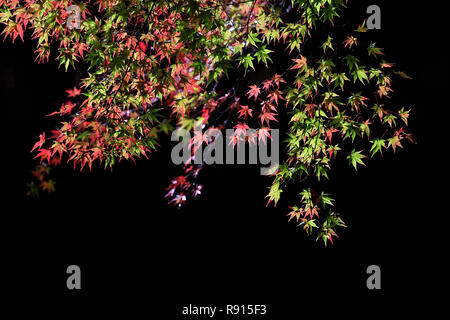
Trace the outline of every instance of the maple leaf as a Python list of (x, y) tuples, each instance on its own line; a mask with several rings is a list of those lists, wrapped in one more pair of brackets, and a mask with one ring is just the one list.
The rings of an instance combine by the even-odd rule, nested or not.
[(385, 54), (381, 51), (384, 49), (375, 47), (376, 44), (372, 42), (371, 42), (368, 49), (368, 55), (376, 57), (378, 55), (383, 55)]
[(360, 152), (362, 151), (355, 151), (355, 149), (353, 149), (351, 153), (347, 158), (356, 170), (357, 170), (357, 164), (361, 164), (364, 165), (366, 164), (361, 160), (367, 157)]
[(35, 169), (31, 171), (32, 175), (40, 181), (44, 181), (44, 180), (46, 176), (46, 171), (42, 165), (39, 165), (38, 167), (37, 165)]
[(51, 156), (53, 156), (57, 151), (59, 155), (60, 160), (62, 157), (63, 152), (67, 152), (66, 146), (65, 146), (57, 141), (56, 140), (52, 146), (53, 151)]
[(258, 96), (260, 93), (260, 89), (259, 87), (255, 85), (248, 86), (251, 88), (247, 93), (249, 100), (251, 97), (255, 97), (254, 98), (256, 102)]
[(281, 75), (275, 74), (272, 79), (272, 80), (276, 85), (278, 88), (281, 82), (286, 83), (286, 82), (282, 77)]
[(57, 114), (61, 115), (59, 116), (66, 114), (70, 114), (72, 110), (75, 106), (75, 105), (70, 102), (69, 102), (62, 105), (59, 111), (56, 111), (49, 114), (46, 116), (51, 116)]
[(251, 133), (246, 135), (247, 141), (249, 144), (250, 145), (256, 145), (256, 139), (258, 135), (256, 132), (252, 131)]
[(369, 30), (365, 25), (365, 20), (362, 25), (358, 25), (357, 29), (355, 30), (354, 31), (362, 33), (367, 32)]
[(380, 62), (380, 66), (383, 68), (391, 68), (395, 65), (394, 63), (390, 63), (383, 61), (381, 64)]
[(272, 80), (267, 80), (262, 83), (263, 89), (263, 90), (267, 90), (265, 91), (269, 90), (272, 85), (273, 85)]
[(12, 21), (10, 21), (10, 22), (4, 29), (2, 33), (3, 34), (4, 33), (5, 34), (5, 38), (4, 38), (5, 40), (7, 36), (11, 36), (13, 40), (13, 44), (18, 35), (21, 39), (23, 42), (23, 35), (24, 31), (21, 23), (15, 23)]
[(304, 56), (300, 55), (300, 59), (293, 59), (291, 60), (295, 62), (295, 64), (294, 66), (289, 69), (291, 70), (298, 69), (302, 68), (307, 65), (307, 60)]
[(268, 111), (266, 110), (271, 110), (277, 112), (277, 108), (274, 104), (270, 103), (273, 101), (271, 100), (269, 101), (264, 101), (262, 104), (262, 108), (261, 108), (263, 112)]
[(47, 149), (39, 149), (39, 153), (33, 158), (41, 157), (40, 162), (47, 158), (47, 161), (50, 162), (51, 155), (51, 151)]
[(353, 77), (353, 81), (356, 82), (357, 79), (362, 83), (364, 84), (364, 80), (366, 80), (368, 83), (369, 81), (367, 74), (367, 71), (362, 68), (355, 68), (357, 69), (352, 72)]
[(289, 222), (294, 218), (296, 218), (297, 223), (298, 222), (300, 218), (300, 217), (303, 213), (303, 208), (299, 208), (296, 206), (292, 207), (289, 208), (292, 210), (291, 212), (286, 215), (290, 217), (289, 218), (288, 222)]
[(331, 141), (333, 133), (338, 132), (339, 132), (339, 130), (332, 128), (331, 128), (327, 130), (326, 133), (326, 137), (329, 141), (330, 144), (331, 142)]
[(280, 198), (280, 196), (283, 191), (280, 187), (280, 183), (279, 182), (275, 182), (270, 188), (269, 194), (265, 197), (268, 198), (270, 198), (269, 199), (266, 205), (267, 206), (273, 201), (274, 201), (274, 205), (276, 206)]
[(389, 92), (390, 92), (394, 91), (389, 87), (385, 85), (383, 85), (379, 86), (379, 87), (378, 91), (377, 91), (380, 97), (387, 96), (385, 97), (389, 97)]
[(66, 95), (70, 98), (74, 98), (81, 94), (81, 89), (78, 89), (76, 86), (72, 89), (68, 89), (64, 91), (69, 95)]
[(328, 157), (331, 159), (334, 153), (334, 157), (336, 157), (337, 151), (341, 150), (337, 145), (335, 146), (330, 146), (327, 151), (328, 151)]
[(265, 144), (267, 136), (270, 140), (271, 139), (270, 130), (269, 128), (260, 128), (258, 131), (258, 141), (261, 142), (262, 140)]
[(41, 133), (39, 137), (40, 138), (38, 142), (37, 141), (31, 150), (31, 152), (35, 150), (37, 148), (41, 148), (45, 141), (45, 131), (42, 135)]
[(233, 147), (235, 147), (238, 142), (241, 141), (242, 141), (242, 137), (240, 135), (234, 134), (228, 138), (230, 138), (230, 140), (229, 144), (233, 144)]
[(396, 149), (396, 147), (398, 147), (403, 148), (403, 147), (400, 141), (401, 139), (402, 138), (398, 135), (394, 135), (392, 138), (388, 139), (388, 148), (390, 145), (393, 149), (395, 153)]
[[(332, 245), (334, 245), (333, 241), (332, 236), (338, 237), (338, 236), (333, 230), (333, 233), (330, 232), (327, 236), (327, 237), (330, 241)], [(330, 231), (332, 231), (331, 228)]]
[(343, 41), (344, 45), (345, 48), (350, 47), (350, 49), (353, 45), (357, 45), (357, 38), (356, 38), (352, 36), (348, 36), (344, 42)]
[(409, 133), (406, 133), (406, 137), (411, 143), (415, 143), (413, 135)]
[(361, 94), (355, 94), (349, 98), (349, 102), (353, 108), (357, 111), (359, 111), (359, 108), (362, 104), (362, 106), (366, 106), (365, 100), (366, 101), (369, 99), (365, 97), (360, 95)]
[(264, 123), (265, 120), (269, 126), (270, 119), (271, 120), (278, 122), (274, 116), (277, 114), (269, 112), (268, 112), (263, 112), (260, 116), (259, 115), (262, 126)]
[(22, 41), (23, 41), (23, 37), (24, 31), (22, 25), (20, 23), (16, 25), (16, 28), (15, 33), (18, 35), (14, 35), (14, 36), (13, 40), (14, 39), (19, 35)]
[(403, 107), (398, 113), (402, 120), (406, 125), (408, 125), (408, 121), (409, 115), (410, 110), (406, 110), (406, 112)]
[(269, 98), (270, 98), (270, 102), (275, 101), (275, 104), (278, 105), (278, 99), (285, 100), (282, 95), (284, 93), (278, 90), (272, 91), (266, 96)]
[(381, 120), (383, 119), (383, 115), (387, 115), (388, 113), (387, 111), (383, 109), (380, 105), (375, 105), (371, 108), (374, 110), (374, 114), (378, 115), (379, 119)]
[(50, 164), (55, 167), (59, 165), (61, 165), (61, 158), (54, 157), (53, 159), (52, 157)]
[(76, 43), (74, 46), (75, 52), (76, 50), (77, 55), (84, 59), (84, 51), (87, 51), (88, 49), (88, 47), (86, 43), (83, 43), (79, 42), (81, 43)]
[(382, 155), (382, 147), (385, 148), (385, 140), (383, 139), (375, 139), (369, 142), (373, 143), (372, 144), (372, 146), (370, 150), (372, 158), (377, 152), (380, 152)]
[(303, 221), (297, 225), (299, 227), (303, 225), (303, 229), (309, 234), (311, 233), (313, 228), (318, 228), (318, 226), (314, 223), (315, 219), (313, 219), (309, 220), (304, 218), (300, 220)]
[(245, 137), (247, 129), (250, 129), (248, 125), (244, 123), (240, 123), (240, 121), (238, 124), (234, 126), (235, 130), (235, 135), (237, 136), (244, 135)]
[(61, 114), (71, 114), (72, 110), (75, 106), (75, 105), (70, 102), (67, 103), (63, 105), (63, 110)]
[(252, 114), (253, 110), (249, 108), (250, 107), (244, 105), (240, 105), (240, 109), (237, 113), (239, 118), (243, 117), (245, 120), (248, 116), (252, 117)]
[(54, 181), (50, 179), (51, 180), (41, 182), (41, 184), (40, 185), (43, 191), (46, 191), (50, 193), (55, 191), (55, 186)]
[(206, 132), (205, 134), (200, 131), (201, 130), (196, 130), (194, 136), (191, 140), (191, 145), (190, 143), (191, 148), (192, 146), (194, 147), (193, 150), (194, 154), (203, 144), (204, 143), (208, 144), (208, 138)]
[(305, 212), (304, 216), (307, 217), (313, 218), (315, 216), (319, 217), (318, 209), (315, 206), (311, 207), (311, 205), (306, 205)]

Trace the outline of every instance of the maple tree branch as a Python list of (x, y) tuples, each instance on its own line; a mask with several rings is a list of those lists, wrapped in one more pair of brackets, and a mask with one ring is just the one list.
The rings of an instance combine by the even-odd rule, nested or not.
[[(115, 99), (122, 86), (127, 75), (131, 67), (131, 64), (133, 61), (136, 50), (139, 45), (139, 39), (136, 39), (136, 43), (130, 56), (127, 60), (126, 64), (127, 64), (126, 70), (124, 75), (123, 75), (119, 86), (111, 100), (113, 103)], [(139, 32), (137, 33), (141, 33), (143, 30), (148, 17), (152, 17), (154, 5), (156, 4), (156, 1), (153, 1), (151, 6), (149, 15), (146, 15)], [(116, 115), (120, 116), (120, 120), (124, 119), (123, 118), (121, 114), (119, 114), (113, 109)]]

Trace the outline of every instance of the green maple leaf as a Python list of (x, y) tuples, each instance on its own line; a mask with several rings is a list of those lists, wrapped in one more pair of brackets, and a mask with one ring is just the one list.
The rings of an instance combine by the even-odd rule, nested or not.
[(382, 154), (382, 147), (385, 148), (385, 140), (383, 139), (375, 139), (369, 142), (373, 143), (372, 144), (372, 146), (370, 150), (372, 158), (377, 152), (381, 152), (379, 153)]
[(255, 54), (256, 58), (257, 56), (257, 61), (259, 62), (262, 60), (267, 66), (267, 60), (270, 60), (272, 63), (272, 59), (270, 58), (269, 53), (273, 52), (272, 50), (266, 49), (266, 47), (264, 44)]
[(356, 80), (358, 80), (362, 83), (364, 84), (364, 80), (370, 81), (368, 79), (368, 77), (366, 71), (362, 68), (357, 68), (356, 70), (352, 72), (353, 77), (353, 81), (356, 82)]
[(378, 55), (384, 55), (381, 48), (379, 48), (375, 47), (375, 43), (371, 42), (368, 49), (368, 55), (371, 56), (371, 55), (375, 57)]
[(323, 207), (326, 207), (328, 205), (333, 206), (333, 200), (330, 196), (329, 198), (327, 193), (322, 192), (320, 196), (320, 200)]
[(254, 70), (255, 70), (253, 63), (253, 59), (255, 59), (250, 55), (252, 54), (247, 54), (244, 56), (242, 56), (238, 58), (238, 61), (240, 61), (240, 63), (244, 65), (244, 66), (246, 72), (249, 66)]
[(328, 49), (332, 49), (330, 50), (334, 51), (334, 49), (332, 44), (333, 38), (330, 36), (329, 35), (327, 41), (324, 42), (322, 46), (323, 51), (326, 52), (327, 50)]
[(281, 192), (284, 191), (280, 189), (280, 184), (278, 181), (274, 183), (273, 184), (270, 188), (269, 194), (265, 197), (267, 198), (268, 196), (269, 200), (267, 204), (268, 204), (272, 201), (274, 201), (275, 206), (276, 205), (280, 198)]
[(359, 59), (351, 55), (347, 55), (344, 59), (345, 59), (348, 66), (350, 70), (350, 71), (354, 68), (358, 68)]
[(257, 34), (252, 32), (251, 31), (248, 35), (248, 42), (254, 46), (257, 47), (257, 42), (261, 42), (261, 40), (257, 38)]
[(351, 153), (347, 158), (350, 162), (350, 163), (357, 171), (357, 166), (358, 164), (365, 165), (362, 159), (366, 158), (367, 157), (360, 152), (362, 151), (355, 151), (355, 149), (353, 149)]

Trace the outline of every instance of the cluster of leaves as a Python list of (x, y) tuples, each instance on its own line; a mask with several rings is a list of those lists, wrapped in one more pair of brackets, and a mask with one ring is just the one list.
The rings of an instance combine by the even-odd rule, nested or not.
[(194, 167), (193, 164), (185, 167), (185, 174), (176, 177), (171, 180), (170, 185), (166, 188), (167, 194), (164, 196), (169, 199), (169, 203), (180, 207), (185, 204), (187, 200), (187, 196), (196, 197), (201, 194), (203, 186), (197, 183), (197, 178), (201, 167)]
[[(388, 102), (392, 89), (392, 76), (396, 74), (407, 79), (405, 73), (389, 71), (394, 65), (379, 58), (384, 55), (381, 48), (376, 47), (375, 43), (369, 41), (364, 47), (359, 44), (365, 40), (363, 36), (368, 30), (363, 24), (342, 40), (335, 39), (332, 34), (327, 34), (325, 41), (321, 43), (319, 52), (314, 52), (307, 57), (300, 52), (290, 69), (297, 72), (292, 82), (294, 86), (289, 86), (285, 89), (287, 102), (291, 107), (290, 125), (287, 142), (287, 159), (274, 173), (275, 179), (268, 196), (270, 201), (277, 202), (283, 189), (289, 182), (302, 181), (313, 176), (318, 181), (328, 177), (332, 162), (338, 154), (343, 154), (356, 171), (359, 165), (364, 165), (364, 158), (372, 157), (386, 149), (391, 149), (395, 152), (397, 147), (403, 148), (403, 139), (414, 140), (406, 130), (410, 110), (389, 106)], [(322, 194), (316, 197), (319, 206), (312, 202), (311, 189), (307, 188), (300, 193), (300, 207), (293, 207), (289, 214), (290, 219), (294, 218), (310, 233), (314, 227), (318, 229), (317, 239), (322, 238), (326, 244), (336, 234), (335, 227), (345, 225), (333, 208), (332, 199)], [(325, 8), (315, 11), (312, 23), (323, 20)], [(368, 144), (370, 148), (369, 153), (354, 147)], [(300, 38), (299, 43), (302, 44), (312, 38)], [(362, 63), (363, 58), (367, 64)]]
[(50, 178), (50, 174), (51, 168), (45, 162), (36, 166), (31, 172), (33, 180), (27, 184), (27, 189), (26, 195), (30, 197), (39, 197), (40, 193), (45, 192), (50, 193), (55, 192), (55, 182)]
[[(35, 147), (42, 162), (60, 161), (64, 156), (76, 166), (91, 167), (96, 160), (108, 167), (123, 159), (145, 156), (157, 148), (160, 133), (168, 134), (177, 126), (191, 131), (198, 126), (208, 129), (234, 128), (236, 133), (229, 142), (235, 145), (244, 139), (249, 143), (270, 138), (270, 129), (277, 125), (280, 109), (290, 116), (286, 152), (282, 163), (271, 170), (273, 181), (268, 196), (268, 202), (277, 203), (283, 190), (290, 184), (302, 185), (299, 202), (288, 215), (299, 223), (310, 234), (314, 233), (326, 243), (336, 235), (336, 227), (345, 225), (333, 208), (333, 200), (324, 193), (318, 194), (306, 185), (309, 179), (326, 179), (336, 155), (342, 154), (356, 170), (368, 156), (374, 156), (386, 149), (402, 148), (405, 138), (413, 141), (406, 128), (410, 110), (388, 105), (394, 76), (408, 77), (403, 73), (393, 71), (394, 64), (383, 61), (383, 50), (368, 39), (364, 24), (344, 35), (335, 34), (335, 21), (348, 2), (343, 0), (186, 0), (94, 0), (77, 3), (70, 1), (0, 0), (0, 23), (5, 25), (3, 33), (14, 41), (17, 37), (23, 38), (25, 30), (32, 29), (32, 38), (37, 39), (37, 57), (40, 62), (48, 60), (52, 51), (57, 51), (56, 60), (66, 69), (79, 63), (87, 64), (88, 73), (78, 88), (68, 92), (73, 101), (63, 104), (59, 111), (52, 113), (62, 117), (61, 125), (47, 140), (44, 133)], [(188, 162), (184, 174), (173, 179), (168, 189), (169, 202), (178, 206), (184, 204), (187, 195), (197, 196), (202, 188), (196, 181), (201, 165), (195, 167)], [(67, 27), (67, 7), (73, 4), (79, 5), (82, 19), (80, 30)], [(249, 83), (247, 75), (257, 67), (271, 73), (258, 83)], [(215, 140), (211, 135), (195, 134), (191, 142), (195, 149)], [(250, 127), (257, 128), (254, 136), (244, 135)], [(227, 77), (233, 77), (232, 84), (227, 83)], [(275, 60), (282, 55), (287, 57), (281, 61)]]

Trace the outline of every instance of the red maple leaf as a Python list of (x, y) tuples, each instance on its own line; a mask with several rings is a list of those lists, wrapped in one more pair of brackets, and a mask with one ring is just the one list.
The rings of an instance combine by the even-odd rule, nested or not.
[(50, 162), (51, 155), (51, 151), (46, 149), (39, 149), (40, 152), (33, 158), (41, 157), (40, 162), (42, 162), (46, 157), (47, 159), (47, 161)]
[(242, 139), (242, 138), (235, 133), (235, 134), (229, 137), (230, 139), (229, 145), (232, 144), (234, 148), (238, 142), (243, 140)]
[(357, 44), (357, 38), (356, 38), (352, 36), (348, 36), (344, 42), (343, 41), (345, 49), (348, 45), (351, 49), (352, 46)]
[(331, 141), (333, 133), (338, 132), (339, 130), (332, 128), (326, 131), (326, 140), (327, 138), (330, 144), (331, 142)]
[(64, 91), (68, 94), (69, 99), (70, 98), (74, 98), (81, 94), (81, 89), (79, 89), (76, 87), (72, 88), (74, 89), (68, 89)]
[(254, 97), (256, 102), (256, 100), (260, 92), (260, 88), (258, 86), (254, 85), (248, 87), (252, 88), (247, 92), (249, 100), (252, 97)]
[(263, 90), (269, 90), (272, 85), (273, 85), (272, 80), (267, 80), (263, 82), (262, 85), (263, 86)]
[(300, 54), (300, 59), (292, 59), (295, 63), (295, 65), (294, 66), (289, 69), (291, 70), (295, 69), (299, 69), (301, 68), (307, 64), (307, 62), (306, 58), (301, 55)]
[[(281, 82), (287, 83), (286, 82), (282, 77), (281, 75), (275, 74), (272, 79), (274, 81), (278, 88), (280, 83)], [(305, 61), (306, 63), (306, 60)]]
[(270, 130), (269, 128), (260, 128), (258, 131), (258, 141), (261, 142), (261, 141), (266, 142), (266, 141), (267, 136), (270, 140), (271, 139)]
[(266, 121), (268, 125), (271, 119), (272, 120), (278, 122), (274, 116), (277, 114), (270, 112), (264, 112), (259, 116), (261, 121), (261, 124), (263, 124), (265, 120)]
[(237, 113), (239, 118), (244, 117), (244, 120), (248, 116), (252, 117), (252, 112), (254, 111), (247, 106), (241, 104), (240, 109)]
[(84, 51), (87, 51), (88, 47), (87, 44), (83, 43), (78, 43), (74, 45), (74, 47), (76, 54), (80, 56), (84, 59)]
[(277, 89), (277, 90), (270, 92), (267, 97), (270, 98), (270, 102), (275, 101), (275, 104), (278, 105), (278, 99), (284, 100), (286, 99), (282, 97), (283, 92), (282, 92)]
[(39, 148), (40, 149), (45, 141), (45, 132), (39, 136), (40, 138), (41, 139), (37, 142), (36, 142), (31, 151), (31, 152), (37, 148)]
[(235, 130), (235, 135), (237, 136), (244, 135), (245, 137), (247, 129), (250, 129), (248, 125), (244, 123), (239, 122), (238, 124), (234, 126)]

